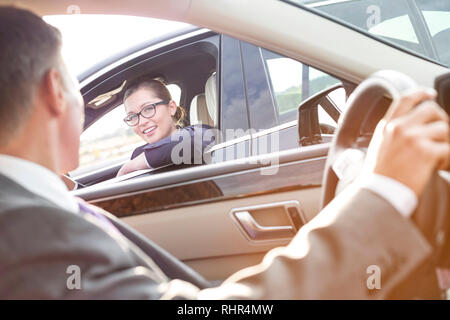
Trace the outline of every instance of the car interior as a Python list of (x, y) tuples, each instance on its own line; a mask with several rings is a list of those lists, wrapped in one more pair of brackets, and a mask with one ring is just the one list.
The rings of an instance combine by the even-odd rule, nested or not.
[[(196, 201), (195, 197), (187, 191), (193, 185), (184, 185), (185, 188), (173, 187), (132, 195), (133, 202), (143, 202), (131, 215), (122, 215), (114, 210), (122, 209), (127, 196), (126, 192), (113, 201), (96, 196), (95, 204), (118, 215), (124, 221), (154, 240), (164, 248), (172, 248), (169, 252), (207, 279), (216, 284), (235, 271), (258, 262), (269, 249), (287, 243), (301, 226), (314, 217), (314, 212), (318, 212), (317, 202), (323, 207), (342, 189), (341, 182), (348, 179), (338, 173), (337, 169), (331, 170), (336, 160), (345, 156), (347, 150), (359, 150), (365, 152), (376, 124), (392, 102), (383, 95), (396, 96), (396, 91), (407, 90), (414, 84), (407, 76), (391, 71), (381, 71), (362, 83), (355, 91), (355, 97), (339, 127), (336, 138), (331, 145), (326, 162), (320, 200), (316, 198), (318, 188), (310, 188), (294, 191), (283, 191), (262, 196), (247, 196), (243, 199), (224, 198), (225, 185), (233, 180), (229, 175), (215, 177), (212, 181), (207, 181), (195, 190), (209, 193), (209, 197), (216, 200), (206, 204), (184, 203), (182, 207), (175, 207), (176, 199), (186, 193), (191, 201)], [(175, 234), (182, 234), (183, 239), (165, 236), (168, 224)], [(154, 200), (167, 197), (167, 201), (158, 205), (166, 209), (158, 211)], [(177, 241), (183, 241), (186, 236), (191, 247), (178, 246)], [(438, 208), (444, 217), (447, 209), (445, 205)], [(205, 237), (212, 241), (208, 246), (202, 245)], [(437, 193), (427, 193), (427, 197), (435, 198)], [(367, 112), (360, 107), (368, 106)], [(151, 206), (155, 211), (148, 213)], [(247, 174), (247, 181), (251, 174)]]
[[(315, 128), (303, 122), (311, 122), (313, 107), (327, 92), (343, 86), (339, 84), (318, 93), (303, 103), (299, 109), (299, 141), (303, 148), (315, 148), (319, 153), (312, 157), (294, 162), (289, 160), (282, 164), (277, 176), (280, 190), (273, 192), (276, 183), (273, 175), (260, 179), (260, 169), (256, 167), (220, 172), (219, 167), (208, 168), (210, 172), (186, 169), (177, 172), (159, 170), (152, 180), (138, 179), (128, 190), (120, 185), (106, 187), (99, 185), (74, 193), (112, 213), (168, 251), (211, 283), (218, 283), (236, 271), (259, 262), (271, 248), (287, 244), (304, 223), (312, 219), (319, 210), (334, 197), (335, 193), (343, 189), (342, 185), (330, 171), (331, 165), (325, 156), (329, 145), (319, 147), (313, 143), (306, 143), (301, 137), (313, 138), (320, 130), (318, 121)], [(167, 83), (178, 83), (182, 89), (181, 101), (189, 103), (189, 124), (207, 124), (216, 128), (218, 119), (217, 98), (216, 61), (212, 55), (200, 53), (181, 60), (176, 64), (164, 64), (164, 59), (158, 56), (158, 68), (150, 71), (140, 68), (136, 76), (145, 74), (162, 79)], [(365, 152), (375, 127), (392, 100), (377, 93), (379, 99), (361, 115), (361, 125), (355, 143), (359, 149)], [(309, 169), (305, 162), (315, 167), (325, 166), (326, 183), (322, 183), (322, 172), (316, 169), (316, 174), (308, 183), (306, 175)], [(197, 81), (181, 77), (179, 71), (186, 63), (190, 63), (190, 75), (197, 71)], [(297, 172), (291, 178), (293, 186), (299, 184), (295, 179), (303, 179), (303, 188), (293, 190), (285, 179), (293, 172), (295, 167)], [(118, 98), (123, 93), (124, 84), (111, 91)], [(111, 104), (106, 103), (106, 107), (119, 106), (121, 98), (111, 99)], [(350, 95), (355, 86), (349, 82), (344, 83)], [(168, 54), (167, 60), (179, 56)], [(190, 246), (180, 246), (180, 242), (187, 242)], [(259, 186), (251, 191), (250, 184)], [(265, 193), (260, 183), (267, 185)], [(208, 238), (208, 247), (203, 243)], [(182, 239), (173, 235), (182, 235)]]
[[(75, 190), (73, 194), (109, 211), (169, 252), (208, 280), (222, 281), (237, 270), (259, 263), (270, 249), (287, 244), (296, 230), (309, 221), (333, 198), (340, 188), (339, 178), (329, 173), (334, 161), (342, 155), (344, 149), (356, 148), (364, 152), (374, 128), (392, 100), (389, 96), (408, 87), (409, 81), (397, 74), (383, 73), (374, 77), (383, 84), (376, 88), (364, 86), (355, 90), (358, 96), (346, 119), (341, 120), (333, 141), (322, 144), (307, 144), (295, 150), (285, 150), (278, 153), (275, 167), (270, 154), (251, 156), (246, 164), (238, 159), (222, 163), (165, 172), (153, 176), (138, 177), (121, 184), (96, 186)], [(282, 1), (262, 0), (256, 9), (249, 1), (238, 6), (223, 1), (219, 7), (213, 1), (170, 1), (156, 1), (149, 7), (147, 1), (137, 1), (123, 10), (123, 14), (137, 14), (166, 19), (181, 20), (259, 45), (332, 74), (343, 81), (348, 94), (376, 71), (394, 69), (423, 86), (432, 87), (438, 77), (448, 72), (448, 68), (395, 48), (329, 19), (306, 10), (293, 10), (292, 6)], [(217, 111), (218, 84), (217, 73), (218, 41), (210, 38), (160, 55), (156, 49), (149, 58), (137, 64), (131, 61), (112, 77), (112, 73), (106, 73), (95, 80), (82, 82), (82, 93), (86, 103), (86, 128), (96, 119), (121, 104), (124, 81), (145, 74), (162, 78), (168, 83), (176, 83), (182, 88), (181, 105), (189, 107), (190, 124), (201, 123), (217, 125), (219, 115)], [(89, 186), (113, 177), (121, 165), (116, 165), (76, 179), (80, 185)], [(377, 95), (376, 102), (367, 110), (360, 108), (367, 100), (368, 93)], [(95, 99), (106, 92), (115, 92), (107, 99), (95, 107)], [(318, 132), (316, 128), (299, 136), (311, 137)], [(429, 198), (435, 203), (443, 203), (439, 210), (448, 210), (443, 201)], [(351, 137), (351, 144), (342, 144), (340, 137)], [(284, 17), (283, 23), (273, 17), (273, 11)], [(353, 120), (359, 124), (353, 128), (348, 124)], [(276, 167), (276, 175), (265, 175)], [(438, 89), (442, 96), (448, 87)], [(292, 30), (308, 30), (308, 32), (292, 32)], [(322, 28), (309, 28), (318, 24)], [(329, 150), (332, 156), (327, 158)]]

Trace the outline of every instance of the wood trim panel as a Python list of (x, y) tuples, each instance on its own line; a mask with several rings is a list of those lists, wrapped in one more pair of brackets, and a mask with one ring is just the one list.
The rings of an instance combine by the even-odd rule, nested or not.
[(144, 214), (169, 209), (237, 198), (294, 190), (303, 188), (320, 186), (326, 158), (308, 160), (279, 165), (277, 174), (271, 175), (263, 175), (261, 169), (255, 169), (194, 181), (148, 190), (135, 194), (124, 195), (108, 199), (91, 200), (90, 203), (94, 204), (119, 217), (123, 217)]

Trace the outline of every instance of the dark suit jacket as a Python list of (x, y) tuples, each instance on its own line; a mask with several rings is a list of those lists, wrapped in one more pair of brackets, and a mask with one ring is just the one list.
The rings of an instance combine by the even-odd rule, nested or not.
[[(47, 200), (35, 195), (9, 179), (0, 175), (0, 299), (34, 298), (51, 299), (69, 298), (88, 299), (146, 299), (173, 298), (212, 299), (235, 298), (268, 299), (305, 299), (384, 298), (430, 254), (430, 246), (411, 222), (398, 214), (390, 204), (370, 191), (347, 189), (307, 225), (303, 227), (287, 247), (275, 249), (268, 253), (261, 264), (240, 271), (230, 277), (219, 287), (201, 290), (192, 284), (179, 280), (170, 280), (157, 264), (132, 241), (118, 233), (107, 230), (89, 215), (79, 215), (63, 210)], [(381, 289), (369, 290), (367, 286), (367, 267), (377, 265), (381, 270)], [(67, 268), (72, 265), (80, 266), (81, 274), (81, 290), (67, 288), (68, 277)]]

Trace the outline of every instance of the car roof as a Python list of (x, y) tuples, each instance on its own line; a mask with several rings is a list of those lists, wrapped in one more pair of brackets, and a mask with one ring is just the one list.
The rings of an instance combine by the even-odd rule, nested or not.
[[(407, 74), (421, 85), (433, 87), (435, 76), (449, 72), (447, 68), (411, 54), (366, 35), (343, 24), (323, 16), (304, 6), (299, 10), (285, 0), (260, 0), (256, 6), (253, 1), (248, 2), (237, 0), (222, 1), (182, 0), (129, 0), (126, 6), (118, 5), (119, 1), (102, 1), (80, 0), (77, 3), (82, 13), (103, 14), (118, 14), (136, 16), (143, 16), (178, 21), (205, 27), (218, 33), (222, 33), (277, 52), (291, 58), (299, 60), (307, 64), (353, 82), (358, 83), (376, 71), (384, 69), (393, 69)], [(50, 0), (24, 0), (20, 2), (40, 14), (56, 14), (67, 13), (67, 2), (57, 2)], [(292, 30), (307, 30), (307, 32), (292, 32)], [(274, 19), (274, 13), (283, 19)], [(310, 26), (321, 26), (315, 28)]]

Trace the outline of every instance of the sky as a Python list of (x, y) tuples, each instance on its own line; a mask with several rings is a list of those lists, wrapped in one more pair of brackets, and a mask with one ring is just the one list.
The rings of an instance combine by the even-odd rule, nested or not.
[(69, 14), (63, 15), (44, 16), (44, 20), (48, 23), (56, 27), (62, 32), (63, 42), (62, 54), (70, 70), (76, 75), (81, 73), (100, 61), (127, 48), (145, 41), (189, 26), (183, 23), (164, 20), (141, 17), (112, 15), (97, 15)]

